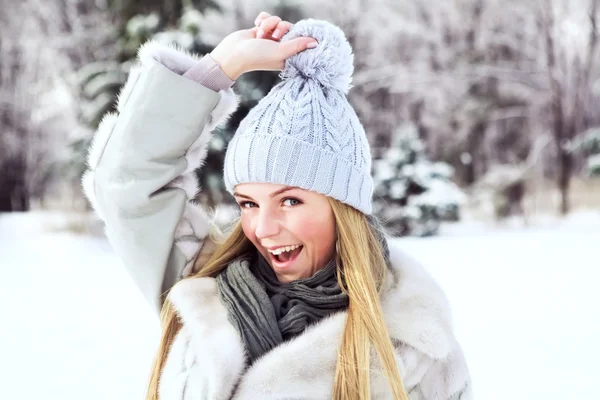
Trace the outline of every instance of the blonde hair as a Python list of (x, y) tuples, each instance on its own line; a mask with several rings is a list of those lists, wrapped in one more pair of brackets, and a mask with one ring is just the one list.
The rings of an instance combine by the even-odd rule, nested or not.
[[(343, 336), (338, 352), (333, 391), (333, 398), (337, 400), (356, 399), (370, 399), (370, 362), (371, 344), (373, 345), (380, 359), (383, 370), (388, 380), (395, 400), (408, 400), (398, 368), (389, 334), (387, 330), (379, 300), (379, 294), (383, 287), (387, 269), (382, 247), (377, 233), (364, 214), (349, 206), (334, 199), (328, 198), (336, 220), (337, 242), (337, 263), (344, 268), (338, 268), (338, 280), (342, 289), (349, 297), (349, 308)], [(231, 262), (243, 254), (253, 249), (253, 245), (243, 232), (239, 221), (228, 236), (220, 241), (221, 243), (205, 264), (200, 267), (193, 277), (215, 277)], [(171, 303), (166, 299), (161, 312), (163, 332), (152, 368), (146, 400), (159, 400), (158, 393), (159, 379), (172, 342), (181, 326)]]

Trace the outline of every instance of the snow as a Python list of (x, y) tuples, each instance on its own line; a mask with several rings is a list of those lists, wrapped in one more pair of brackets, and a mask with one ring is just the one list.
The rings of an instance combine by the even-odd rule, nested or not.
[(184, 32), (177, 30), (169, 30), (167, 31), (159, 32), (153, 36), (153, 39), (161, 43), (168, 45), (175, 44), (181, 48), (186, 49), (190, 49), (194, 44), (194, 35), (188, 32)]
[[(446, 292), (453, 308), (457, 336), (464, 349), (473, 378), (476, 400), (550, 400), (559, 399), (598, 400), (600, 396), (596, 383), (600, 356), (600, 322), (598, 309), (600, 293), (596, 286), (600, 276), (596, 247), (600, 239), (600, 212), (588, 212), (562, 221), (548, 219), (526, 229), (509, 226), (499, 229), (473, 222), (444, 226), (439, 237), (400, 239), (401, 247), (425, 265)], [(0, 376), (4, 377), (2, 399), (130, 399), (143, 397), (148, 370), (158, 338), (158, 322), (104, 238), (57, 232), (42, 232), (42, 218), (35, 214), (0, 215), (0, 286), (3, 327), (0, 331)]]
[(203, 24), (204, 18), (201, 12), (193, 8), (187, 8), (183, 13), (180, 19), (180, 29), (186, 31), (195, 32), (199, 31)]
[(560, 399), (596, 400), (600, 398), (600, 390), (597, 385), (598, 363), (600, 356), (600, 321), (598, 308), (600, 297), (597, 284), (600, 273), (596, 247), (600, 241), (600, 218), (595, 215), (595, 229), (586, 223), (580, 230), (575, 226), (559, 226), (553, 229), (503, 230), (472, 235), (464, 232), (459, 236), (401, 240), (404, 248), (416, 258), (427, 266), (447, 293), (454, 311), (457, 336), (464, 349), (473, 379), (476, 399), (494, 400), (499, 399), (547, 400)]
[(131, 18), (128, 22), (126, 27), (127, 33), (130, 37), (141, 37), (148, 34), (150, 32), (155, 32), (159, 25), (160, 21), (160, 17), (155, 13), (147, 15), (137, 15)]
[(158, 339), (158, 322), (104, 239), (61, 233), (38, 233), (35, 223), (26, 217), (0, 216), (0, 304), (3, 324), (0, 333), (0, 375), (2, 379), (2, 398), (18, 400), (41, 399), (63, 400), (80, 399), (142, 399), (151, 359)]

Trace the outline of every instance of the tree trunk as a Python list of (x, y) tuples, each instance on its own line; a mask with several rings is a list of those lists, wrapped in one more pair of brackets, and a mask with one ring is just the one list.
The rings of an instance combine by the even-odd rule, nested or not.
[(487, 168), (485, 156), (483, 149), (483, 144), (485, 140), (486, 125), (485, 121), (480, 120), (472, 127), (469, 134), (468, 147), (468, 151), (471, 156), (471, 162), (468, 164), (466, 174), (466, 184), (470, 186), (476, 182), (480, 175), (485, 172)]
[(24, 167), (23, 163), (17, 160), (13, 160), (3, 164), (2, 168), (5, 172), (0, 179), (0, 212), (20, 212), (29, 210), (29, 196), (25, 180)]
[(547, 2), (548, 7), (541, 10), (542, 20), (544, 24), (544, 36), (546, 48), (546, 57), (548, 78), (551, 90), (551, 108), (553, 125), (552, 130), (557, 150), (557, 160), (559, 164), (559, 170), (557, 183), (561, 198), (560, 210), (561, 215), (566, 215), (569, 211), (568, 191), (570, 186), (571, 170), (572, 159), (565, 146), (567, 131), (565, 121), (565, 116), (564, 93), (563, 88), (558, 78), (559, 74), (557, 62), (557, 54), (553, 34), (555, 24), (551, 2)]
[(560, 193), (561, 198), (560, 207), (560, 212), (563, 216), (569, 213), (570, 207), (569, 195), (570, 183), (572, 172), (573, 161), (572, 156), (569, 151), (568, 151), (559, 147), (559, 156), (560, 162), (559, 168), (558, 185)]

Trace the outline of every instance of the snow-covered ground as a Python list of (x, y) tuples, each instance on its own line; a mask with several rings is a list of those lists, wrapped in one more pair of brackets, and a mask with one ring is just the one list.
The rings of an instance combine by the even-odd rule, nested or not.
[[(577, 214), (566, 221), (545, 221), (542, 228), (489, 230), (479, 225), (462, 224), (444, 229), (444, 236), (425, 239), (401, 239), (402, 246), (426, 266), (446, 291), (454, 310), (457, 335), (464, 348), (474, 381), (475, 398), (479, 400), (553, 400), (557, 399), (598, 400), (600, 395), (598, 384), (600, 352), (600, 263), (597, 256), (600, 239), (600, 213)], [(142, 399), (149, 366), (158, 338), (158, 322), (104, 239), (70, 234), (41, 232), (35, 215), (0, 215), (0, 376), (1, 398), (14, 400), (47, 399), (55, 400)]]

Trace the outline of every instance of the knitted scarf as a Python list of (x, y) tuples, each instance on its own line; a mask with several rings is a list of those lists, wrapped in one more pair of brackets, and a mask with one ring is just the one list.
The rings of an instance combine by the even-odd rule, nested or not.
[(293, 281), (289, 283), (280, 283), (270, 265), (257, 250), (251, 257), (241, 258), (230, 263), (226, 269), (216, 277), (220, 299), (228, 311), (230, 321), (239, 333), (247, 351), (250, 363), (283, 342), (303, 332), (306, 327), (337, 311), (344, 310), (348, 307), (348, 296), (342, 292), (337, 280), (335, 258), (310, 278)]

